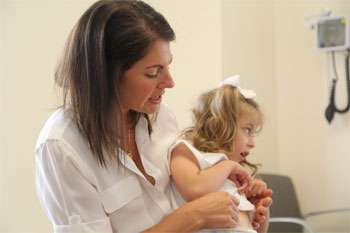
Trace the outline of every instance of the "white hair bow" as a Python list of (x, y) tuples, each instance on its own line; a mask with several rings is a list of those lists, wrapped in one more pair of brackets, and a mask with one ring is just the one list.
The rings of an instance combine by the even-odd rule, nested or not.
[(231, 76), (223, 80), (219, 83), (218, 87), (220, 87), (224, 85), (230, 85), (236, 87), (243, 96), (247, 99), (252, 99), (256, 97), (256, 93), (252, 90), (243, 89), (239, 86), (240, 76), (238, 75), (233, 75), (235, 76)]

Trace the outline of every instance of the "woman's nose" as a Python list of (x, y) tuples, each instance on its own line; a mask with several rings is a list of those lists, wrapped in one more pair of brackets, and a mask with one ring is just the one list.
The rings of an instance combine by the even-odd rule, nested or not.
[(172, 76), (169, 71), (170, 70), (167, 70), (158, 86), (159, 89), (172, 88), (173, 88), (175, 84), (174, 83)]

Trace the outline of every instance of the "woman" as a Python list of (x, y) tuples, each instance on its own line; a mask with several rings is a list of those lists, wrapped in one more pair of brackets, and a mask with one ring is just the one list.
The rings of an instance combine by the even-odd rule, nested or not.
[[(64, 104), (47, 121), (39, 137), (36, 148), (37, 180), (38, 195), (46, 212), (54, 226), (54, 232), (171, 232), (184, 232), (195, 231), (202, 228), (234, 227), (237, 223), (237, 200), (223, 192), (212, 193), (195, 200), (173, 211), (169, 201), (169, 178), (166, 161), (166, 151), (177, 133), (176, 121), (171, 113), (161, 102), (165, 89), (172, 88), (174, 84), (168, 68), (172, 60), (169, 44), (175, 37), (174, 32), (162, 15), (143, 2), (134, 0), (130, 1), (103, 0), (95, 3), (83, 14), (69, 37), (64, 55), (56, 72), (56, 81), (63, 88)], [(266, 206), (270, 205), (270, 197), (259, 199), (266, 204), (258, 207), (267, 210)], [(264, 221), (268, 213), (263, 216), (257, 216), (256, 222)]]

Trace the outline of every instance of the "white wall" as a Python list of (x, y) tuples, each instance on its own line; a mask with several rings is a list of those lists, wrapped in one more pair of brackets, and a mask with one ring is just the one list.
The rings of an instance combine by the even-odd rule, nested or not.
[[(350, 1), (274, 0), (223, 0), (223, 74), (227, 75), (237, 73), (241, 74), (243, 86), (257, 91), (257, 99), (262, 106), (266, 116), (266, 125), (261, 135), (257, 137), (257, 147), (251, 156), (263, 164), (262, 171), (280, 173), (290, 175), (295, 182), (303, 213), (332, 208), (350, 207), (350, 171), (350, 148), (349, 144), (350, 134), (350, 113), (343, 115), (337, 115), (330, 126), (324, 118), (324, 111), (328, 101), (328, 65), (325, 53), (320, 52), (315, 49), (315, 32), (307, 28), (304, 24), (304, 16), (320, 13), (323, 8), (331, 8), (335, 14), (350, 15)], [(343, 214), (316, 218), (312, 221), (322, 232), (348, 232), (350, 228), (350, 214)], [(338, 86), (338, 106), (345, 106), (346, 100), (343, 61), (344, 54), (338, 54), (338, 71), (341, 76)]]
[[(53, 82), (54, 68), (68, 33), (84, 10), (89, 7), (93, 0), (81, 0), (77, 1), (63, 0), (33, 0), (29, 1), (13, 0), (2, 0), (0, 12), (1, 41), (4, 41), (4, 48), (0, 47), (1, 77), (0, 88), (0, 114), (1, 124), (0, 139), (0, 183), (1, 187), (0, 198), (0, 233), (43, 233), (52, 232), (51, 226), (40, 207), (35, 193), (34, 178), (34, 145), (40, 129), (54, 107), (59, 104)], [(149, 0), (147, 1), (166, 16), (175, 29), (178, 38), (173, 45), (174, 62), (172, 66), (173, 74), (176, 84), (176, 89), (169, 90), (165, 97), (166, 101), (176, 113), (180, 126), (183, 127), (190, 124), (189, 110), (192, 100), (205, 89), (210, 88), (217, 83), (221, 76), (221, 6), (219, 1), (204, 0), (180, 1)]]
[(242, 87), (255, 90), (258, 94), (256, 99), (261, 106), (265, 116), (265, 122), (264, 127), (260, 134), (256, 137), (256, 147), (250, 156), (250, 160), (257, 162), (262, 164), (261, 171), (267, 171), (271, 172), (276, 171), (278, 162), (276, 135), (276, 123), (277, 119), (276, 100), (276, 82), (274, 72), (275, 63), (274, 52), (274, 35), (273, 0), (248, 0), (224, 0), (222, 4), (223, 14), (222, 12), (223, 42), (222, 50), (223, 62), (223, 72), (225, 77), (234, 74), (240, 74)]
[(222, 64), (221, 47), (222, 43), (221, 22), (221, 2), (209, 0), (178, 0), (174, 1), (154, 0), (146, 0), (158, 10), (164, 14), (175, 31), (177, 38), (173, 46), (174, 59), (171, 68), (175, 83), (175, 88), (172, 90), (168, 90), (166, 95), (165, 100), (175, 112), (178, 120), (179, 126), (183, 128), (190, 125), (191, 121), (190, 109), (200, 93), (217, 85), (222, 76)]
[(40, 129), (45, 120), (58, 102), (56, 98), (53, 82), (54, 68), (68, 32), (83, 11), (92, 1), (53, 1), (35, 0), (29, 1), (5, 0), (1, 9), (1, 16), (5, 19), (0, 28), (5, 32), (0, 36), (4, 42), (4, 50), (2, 63), (4, 68), (1, 75), (2, 83), (0, 97), (3, 101), (3, 108), (1, 132), (3, 139), (0, 143), (1, 153), (1, 190), (1, 209), (0, 232), (18, 233), (27, 232), (39, 233), (52, 232), (51, 228), (38, 203), (35, 192), (34, 179), (34, 145)]
[[(330, 126), (326, 121), (324, 115), (324, 111), (328, 103), (329, 93), (328, 89), (329, 81), (326, 54), (315, 49), (315, 33), (306, 27), (303, 20), (306, 15), (321, 13), (322, 8), (328, 8), (333, 10), (334, 14), (350, 16), (350, 1), (302, 1), (274, 1), (275, 23), (275, 72), (277, 83), (277, 107), (278, 123), (277, 128), (279, 167), (280, 172), (291, 175), (295, 181), (302, 206), (304, 212), (330, 208), (350, 207), (350, 148), (349, 144), (350, 134), (350, 113), (343, 115), (337, 115)], [(350, 215), (345, 213), (342, 217), (332, 215), (313, 220), (325, 230), (333, 231), (338, 230), (344, 230), (344, 226), (348, 225), (348, 232), (350, 228)], [(338, 85), (338, 106), (344, 106), (346, 102), (344, 68), (343, 55), (337, 55), (338, 62), (338, 71), (341, 76), (341, 80)]]
[[(4, 42), (3, 44), (4, 36), (3, 37), (4, 33), (3, 27), (4, 23), (4, 8), (3, 3), (4, 2), (0, 1), (0, 129), (3, 129), (4, 125), (4, 115), (5, 111), (4, 106), (4, 102), (3, 95), (1, 94), (4, 90), (3, 86), (4, 74)], [(5, 135), (3, 130), (0, 130), (0, 203), (3, 203), (4, 197), (4, 183), (5, 169), (4, 156), (5, 152), (4, 145), (4, 137)], [(5, 219), (5, 216), (4, 211), (0, 211), (0, 219)], [(2, 231), (1, 224), (0, 225), (0, 232)]]

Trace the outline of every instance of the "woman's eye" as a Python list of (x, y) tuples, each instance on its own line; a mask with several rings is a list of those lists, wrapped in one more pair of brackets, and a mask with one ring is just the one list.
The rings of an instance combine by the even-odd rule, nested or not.
[(158, 76), (158, 72), (157, 74), (144, 74), (149, 78), (156, 78)]
[(147, 76), (149, 78), (157, 78), (157, 77), (160, 73), (161, 70), (158, 68), (156, 69), (150, 69), (146, 74), (145, 72), (145, 76)]

